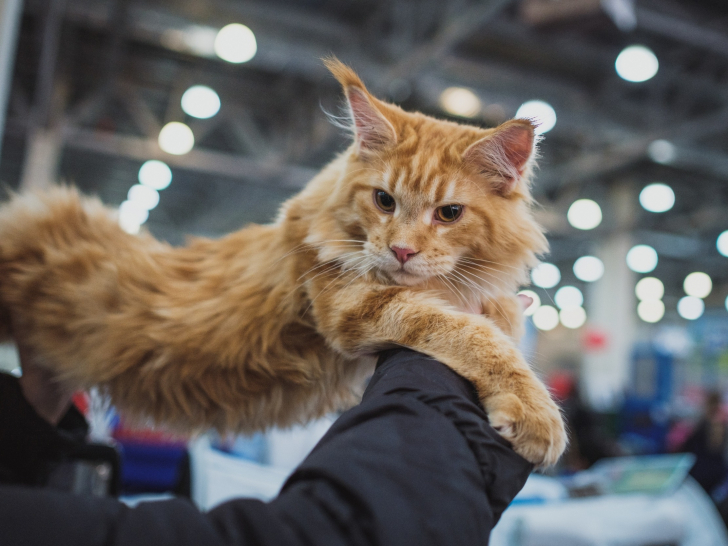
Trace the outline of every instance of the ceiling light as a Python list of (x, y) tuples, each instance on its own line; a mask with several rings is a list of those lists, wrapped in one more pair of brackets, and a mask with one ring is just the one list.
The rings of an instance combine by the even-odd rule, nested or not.
[(573, 286), (564, 286), (558, 289), (554, 297), (555, 303), (561, 310), (569, 307), (578, 307), (582, 306), (584, 299), (582, 292), (577, 288)]
[(586, 230), (591, 230), (598, 226), (602, 220), (602, 213), (600, 207), (595, 201), (588, 199), (579, 199), (570, 206), (567, 213), (567, 218), (570, 224), (577, 229)]
[(675, 158), (676, 152), (675, 147), (673, 144), (666, 140), (659, 139), (652, 142), (648, 145), (647, 152), (649, 157), (654, 161), (661, 164), (670, 164)]
[(661, 183), (654, 183), (647, 186), (640, 192), (639, 199), (640, 203), (645, 210), (657, 213), (665, 212), (671, 209), (675, 202), (675, 195), (673, 190), (668, 185)]
[(194, 136), (191, 129), (186, 124), (179, 122), (169, 122), (161, 129), (158, 140), (160, 148), (167, 153), (175, 155), (183, 155), (189, 152), (194, 146)]
[(517, 294), (526, 296), (532, 299), (531, 305), (524, 310), (524, 315), (528, 316), (532, 316), (541, 305), (540, 297), (535, 292), (528, 290), (523, 290)]
[(636, 284), (635, 291), (636, 295), (639, 300), (648, 301), (660, 300), (664, 294), (664, 285), (658, 278), (652, 277), (645, 277)]
[(583, 256), (576, 260), (573, 267), (574, 275), (580, 280), (586, 282), (593, 282), (598, 280), (603, 276), (604, 270), (604, 264), (599, 258), (592, 256)]
[(624, 49), (618, 56), (615, 62), (615, 68), (619, 76), (623, 79), (632, 82), (643, 82), (648, 80), (655, 76), (659, 67), (658, 59), (650, 49), (641, 45), (633, 45)]
[(677, 309), (680, 316), (688, 320), (695, 320), (704, 314), (704, 303), (702, 299), (692, 296), (685, 296), (678, 301)]
[(135, 202), (127, 200), (122, 203), (119, 208), (119, 223), (122, 228), (129, 233), (138, 233), (141, 225), (148, 219), (148, 211)]
[(572, 307), (566, 307), (559, 312), (559, 319), (564, 326), (570, 329), (577, 329), (585, 324), (587, 316), (583, 307), (577, 306)]
[(656, 300), (645, 300), (640, 302), (637, 308), (638, 317), (645, 322), (654, 323), (659, 321), (664, 317), (665, 309), (664, 303), (658, 299)]
[(143, 163), (139, 171), (138, 179), (141, 184), (157, 190), (162, 190), (168, 187), (172, 180), (172, 171), (166, 163), (156, 160), (150, 160)]
[(629, 250), (626, 257), (627, 264), (630, 269), (638, 273), (648, 273), (654, 270), (658, 262), (658, 256), (656, 251), (651, 247), (647, 245), (636, 245)]
[(728, 297), (726, 297), (725, 304), (726, 310), (728, 310)]
[(543, 288), (551, 288), (557, 285), (562, 277), (557, 266), (549, 263), (541, 263), (531, 271), (531, 278), (534, 285)]
[(542, 305), (537, 309), (532, 318), (535, 326), (539, 329), (545, 331), (550, 331), (558, 325), (559, 321), (559, 315), (557, 311), (554, 307), (547, 305)]
[(716, 246), (720, 254), (728, 258), (728, 231), (723, 231), (718, 237), (716, 242)]
[(186, 90), (181, 99), (181, 106), (184, 112), (193, 117), (201, 119), (207, 119), (213, 117), (220, 109), (221, 104), (219, 96), (214, 90), (209, 87), (201, 85), (195, 85)]
[(252, 59), (255, 55), (257, 51), (257, 45), (255, 37), (251, 29), (246, 26), (241, 24), (234, 23), (224, 26), (218, 33), (215, 39), (214, 45), (215, 53), (222, 59), (231, 63), (243, 63)]
[(443, 109), (450, 114), (457, 116), (472, 118), (480, 112), (481, 108), (481, 100), (470, 90), (465, 88), (455, 87), (449, 87), (443, 91), (440, 97), (440, 104)]
[(154, 189), (144, 185), (136, 184), (129, 189), (127, 200), (135, 203), (146, 210), (152, 210), (158, 205), (160, 198), (159, 193)]
[(701, 272), (693, 272), (686, 277), (683, 285), (685, 292), (687, 295), (699, 298), (704, 298), (708, 296), (712, 289), (712, 280), (708, 274)]
[(537, 124), (535, 131), (536, 134), (543, 134), (551, 130), (555, 126), (557, 119), (556, 113), (551, 105), (543, 101), (537, 100), (532, 100), (524, 103), (518, 108), (515, 117), (523, 119), (529, 119), (533, 121)]

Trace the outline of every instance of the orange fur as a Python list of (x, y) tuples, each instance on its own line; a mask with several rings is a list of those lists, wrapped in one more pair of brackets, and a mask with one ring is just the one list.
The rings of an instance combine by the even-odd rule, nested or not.
[[(564, 448), (564, 429), (558, 409), (512, 343), (520, 331), (520, 309), (514, 293), (547, 245), (542, 231), (531, 216), (529, 183), (533, 158), (533, 129), (529, 121), (513, 120), (496, 129), (482, 130), (407, 112), (372, 97), (351, 69), (332, 59), (325, 62), (345, 88), (356, 138), (350, 148), (325, 167), (300, 194), (285, 203), (275, 224), (249, 227), (218, 240), (196, 239), (184, 248), (174, 248), (145, 235), (129, 235), (120, 229), (113, 213), (99, 202), (62, 187), (13, 197), (0, 211), (0, 326), (39, 355), (40, 362), (73, 387), (103, 386), (123, 413), (188, 430), (216, 427), (224, 430), (249, 431), (307, 420), (352, 403), (377, 350), (394, 345), (409, 346), (441, 360), (474, 383), (493, 422), (519, 453), (536, 464), (553, 464)], [(462, 217), (450, 225), (434, 221), (434, 210), (450, 203), (464, 206)], [(375, 205), (374, 190), (385, 190), (397, 203), (393, 214), (386, 214)], [(418, 253), (403, 265), (395, 259), (391, 246), (407, 247)]]

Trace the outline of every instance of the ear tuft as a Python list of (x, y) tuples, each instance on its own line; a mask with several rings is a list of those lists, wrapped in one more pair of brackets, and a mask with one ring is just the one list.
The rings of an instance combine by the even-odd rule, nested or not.
[(396, 132), (393, 125), (385, 116), (383, 112), (385, 108), (381, 102), (370, 94), (357, 74), (349, 67), (334, 57), (324, 58), (324, 63), (344, 89), (350, 110), (357, 145), (361, 151), (374, 151), (395, 143), (396, 139)]
[(351, 86), (359, 87), (363, 89), (365, 88), (364, 84), (354, 70), (342, 62), (334, 56), (323, 58), (323, 62), (326, 67), (343, 87), (345, 89)]
[(520, 181), (526, 178), (536, 153), (535, 148), (537, 139), (534, 133), (534, 126), (530, 120), (514, 119), (496, 128), (494, 133), (476, 142), (467, 149), (463, 158), (485, 174), (496, 175), (494, 191), (502, 195), (509, 195), (515, 188)]

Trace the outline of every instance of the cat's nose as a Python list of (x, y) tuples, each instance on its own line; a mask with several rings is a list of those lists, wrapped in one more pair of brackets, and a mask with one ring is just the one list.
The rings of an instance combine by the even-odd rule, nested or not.
[(396, 246), (392, 246), (391, 249), (396, 256), (399, 262), (403, 264), (407, 261), (412, 257), (418, 253), (418, 252), (409, 248), (405, 248)]

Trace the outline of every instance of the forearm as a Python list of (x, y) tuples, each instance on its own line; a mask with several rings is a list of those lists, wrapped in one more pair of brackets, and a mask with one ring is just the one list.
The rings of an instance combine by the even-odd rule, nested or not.
[(300, 544), (483, 544), (502, 510), (523, 484), (532, 466), (518, 456), (489, 428), (468, 383), (437, 362), (413, 353), (402, 353), (378, 368), (361, 405), (344, 414), (289, 480), (278, 498), (269, 504), (246, 500), (231, 501), (203, 515), (181, 500), (149, 504), (131, 509), (111, 500), (97, 500), (33, 491), (0, 488), (0, 536), (10, 544), (105, 545), (198, 546)]

